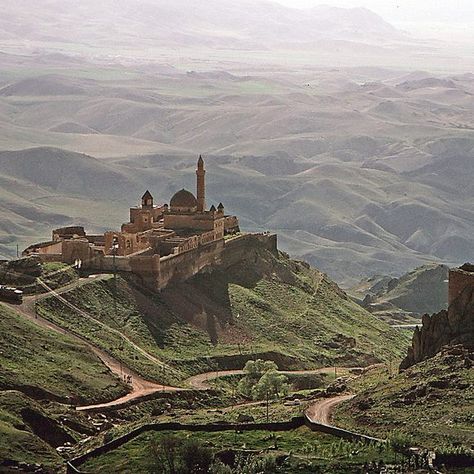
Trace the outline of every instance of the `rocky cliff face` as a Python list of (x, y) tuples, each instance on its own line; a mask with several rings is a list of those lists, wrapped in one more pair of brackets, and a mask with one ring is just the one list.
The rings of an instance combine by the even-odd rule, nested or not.
[(474, 286), (467, 286), (462, 291), (452, 302), (447, 311), (445, 310), (431, 316), (427, 314), (423, 316), (421, 330), (417, 327), (413, 336), (412, 345), (409, 349), (406, 357), (400, 365), (400, 369), (405, 369), (425, 359), (432, 357), (440, 351), (442, 347), (447, 345), (462, 344), (468, 347), (474, 346)]

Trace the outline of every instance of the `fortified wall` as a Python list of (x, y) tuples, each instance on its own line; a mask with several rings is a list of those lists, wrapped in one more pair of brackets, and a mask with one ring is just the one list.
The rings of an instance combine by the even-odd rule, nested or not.
[(222, 261), (222, 263), (226, 268), (246, 260), (249, 255), (249, 251), (253, 248), (257, 247), (265, 249), (274, 254), (278, 253), (277, 242), (277, 234), (265, 233), (258, 233), (253, 234), (246, 234), (226, 241)]

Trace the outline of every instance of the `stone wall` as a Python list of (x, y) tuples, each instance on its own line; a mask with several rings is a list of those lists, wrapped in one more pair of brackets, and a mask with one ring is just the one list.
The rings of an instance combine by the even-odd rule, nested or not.
[(131, 256), (131, 271), (136, 274), (147, 287), (153, 290), (158, 290), (178, 282), (186, 281), (205, 269), (220, 266), (227, 267), (244, 260), (248, 257), (251, 248), (263, 248), (273, 253), (277, 253), (277, 234), (246, 234), (227, 241), (222, 240), (212, 241), (195, 248), (159, 258), (159, 265), (152, 259), (158, 256), (143, 255), (139, 258)]
[(204, 231), (215, 229), (214, 220), (222, 220), (222, 228), (224, 225), (224, 220), (221, 214), (208, 212), (204, 214), (188, 213), (190, 214), (182, 213), (183, 214), (176, 213), (164, 214), (164, 227), (176, 230), (177, 229), (192, 229)]
[(118, 233), (109, 231), (104, 233), (104, 250), (107, 255), (113, 253), (112, 246), (115, 237), (118, 244), (117, 255), (126, 256), (145, 250), (150, 247), (147, 234), (145, 233), (135, 233), (135, 234), (123, 232)]
[(45, 263), (58, 262), (62, 262), (62, 254), (39, 254), (39, 256), (41, 260), (41, 262)]
[[(248, 234), (237, 236), (227, 241), (223, 239), (215, 240), (214, 230), (176, 244), (178, 253), (161, 257), (151, 249), (144, 249), (137, 253), (130, 255), (117, 255), (114, 260), (113, 255), (104, 255), (103, 251), (95, 249), (86, 238), (61, 241), (63, 254), (41, 255), (42, 261), (60, 261), (73, 265), (77, 260), (81, 260), (82, 264), (81, 268), (101, 272), (131, 272), (137, 276), (137, 282), (156, 292), (173, 283), (185, 281), (207, 268), (222, 267), (226, 268), (240, 262), (245, 261), (253, 250), (265, 249), (273, 253), (277, 253), (277, 234)], [(110, 244), (113, 233), (106, 233), (106, 238)]]
[(155, 255), (135, 256), (129, 259), (131, 271), (138, 277), (140, 283), (147, 288), (154, 290), (160, 288), (160, 256), (156, 254)]
[(67, 239), (81, 237), (85, 237), (86, 235), (85, 231), (83, 226), (68, 226), (70, 227), (65, 227), (53, 230), (52, 234), (53, 240)]
[(74, 264), (76, 260), (81, 260), (85, 265), (89, 265), (92, 260), (93, 252), (90, 244), (87, 239), (83, 238), (84, 239), (80, 239), (66, 240), (62, 241), (62, 262), (69, 264)]
[(372, 437), (331, 426), (313, 422), (306, 415), (293, 417), (290, 421), (259, 423), (230, 423), (222, 422), (203, 424), (191, 424), (187, 425), (176, 422), (158, 423), (143, 425), (107, 443), (71, 460), (67, 464), (67, 473), (80, 473), (79, 467), (90, 459), (114, 450), (136, 438), (140, 435), (147, 432), (178, 431), (203, 432), (217, 432), (230, 431), (234, 432), (243, 431), (258, 431), (285, 432), (297, 429), (306, 426), (313, 431), (326, 433), (334, 436), (351, 440), (369, 443), (378, 442), (384, 442), (384, 440)]
[(41, 246), (37, 248), (37, 253), (41, 255), (58, 255), (62, 254), (62, 241), (56, 241), (50, 245), (45, 246)]
[(224, 240), (219, 240), (199, 247), (196, 249), (180, 254), (167, 256), (160, 259), (160, 288), (163, 288), (174, 282), (179, 282), (187, 280), (207, 267), (220, 264), (222, 252), (224, 248)]
[(231, 266), (248, 258), (249, 250), (256, 248), (263, 248), (275, 254), (278, 252), (277, 245), (277, 234), (269, 234), (263, 233), (261, 234), (245, 234), (225, 241), (225, 246), (223, 258), (223, 265), (227, 266)]

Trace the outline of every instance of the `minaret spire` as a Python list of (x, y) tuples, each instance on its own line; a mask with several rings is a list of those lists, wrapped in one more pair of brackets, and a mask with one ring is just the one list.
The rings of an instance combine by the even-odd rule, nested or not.
[(197, 178), (197, 195), (198, 209), (197, 207), (198, 212), (204, 212), (205, 208), (205, 174), (206, 172), (204, 168), (204, 160), (200, 154), (197, 164), (197, 168), (196, 172)]

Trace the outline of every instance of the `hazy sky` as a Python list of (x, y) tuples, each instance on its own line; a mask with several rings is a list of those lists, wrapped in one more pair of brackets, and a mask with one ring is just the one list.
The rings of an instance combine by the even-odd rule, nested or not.
[(362, 6), (368, 8), (381, 15), (388, 21), (400, 27), (406, 27), (412, 29), (427, 29), (434, 28), (440, 24), (452, 25), (458, 28), (466, 28), (469, 24), (474, 25), (474, 0), (276, 0), (282, 4), (294, 7), (309, 7), (322, 4), (345, 7), (358, 7)]

